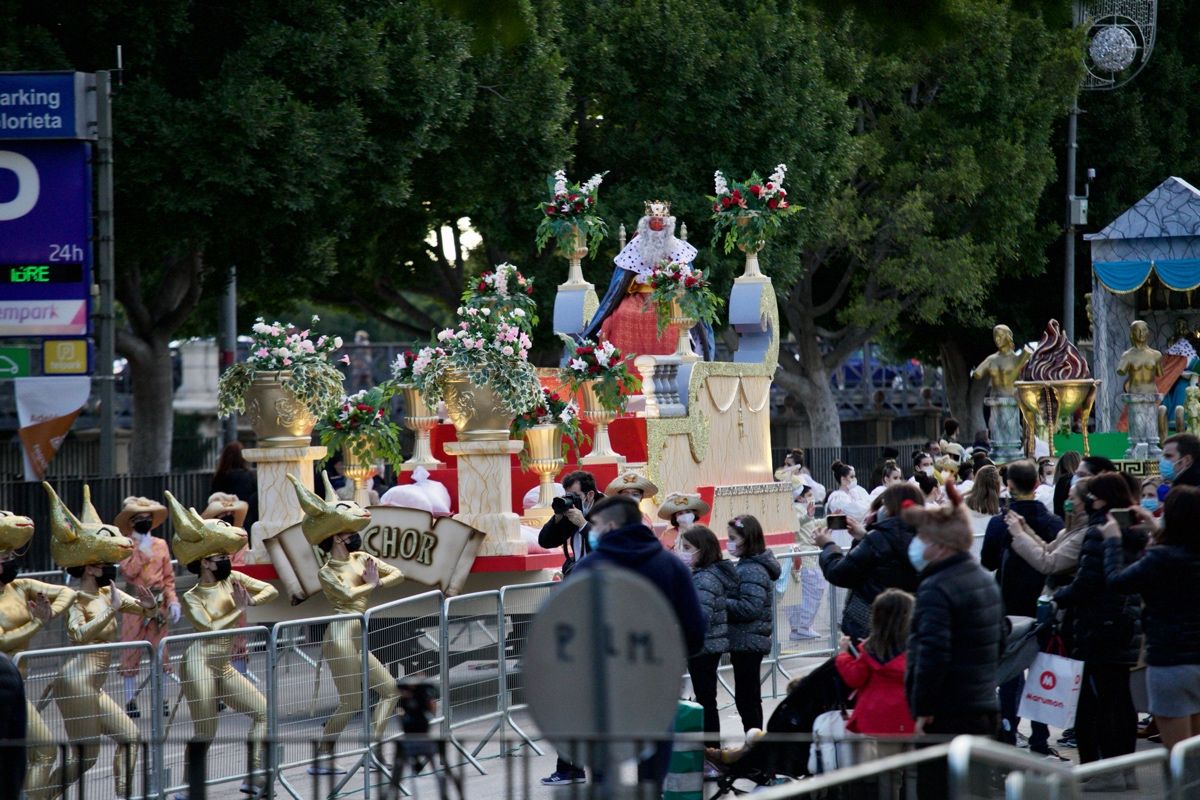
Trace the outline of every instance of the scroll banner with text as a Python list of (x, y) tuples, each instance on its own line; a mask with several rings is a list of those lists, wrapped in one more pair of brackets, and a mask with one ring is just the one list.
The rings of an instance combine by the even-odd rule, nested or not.
[(19, 424), (19, 435), (23, 445), (25, 476), (26, 481), (39, 481), (44, 478), (50, 463), (89, 396), (90, 380), (87, 376), (67, 377), (43, 377), (21, 378), (14, 381)]

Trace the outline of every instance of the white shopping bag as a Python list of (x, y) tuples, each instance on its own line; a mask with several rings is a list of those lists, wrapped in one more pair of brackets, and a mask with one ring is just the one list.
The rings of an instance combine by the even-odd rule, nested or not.
[(1080, 693), (1084, 662), (1049, 653), (1041, 652), (1035, 658), (1029, 669), (1018, 710), (1018, 717), (1038, 721), (1057, 728), (1073, 728)]
[(823, 713), (816, 717), (813, 728), (813, 742), (810, 748), (808, 767), (809, 772), (814, 775), (826, 773), (876, 758), (875, 740), (846, 731), (846, 722), (849, 716), (848, 712), (839, 709)]

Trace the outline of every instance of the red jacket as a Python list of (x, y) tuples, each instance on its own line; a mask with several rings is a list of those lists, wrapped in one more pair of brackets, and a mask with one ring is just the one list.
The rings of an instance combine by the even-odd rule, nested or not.
[(872, 735), (897, 735), (914, 733), (914, 722), (907, 703), (904, 683), (906, 664), (906, 654), (902, 653), (883, 665), (863, 650), (857, 659), (848, 653), (840, 653), (836, 659), (836, 668), (846, 685), (857, 692), (856, 705), (846, 726), (847, 731)]

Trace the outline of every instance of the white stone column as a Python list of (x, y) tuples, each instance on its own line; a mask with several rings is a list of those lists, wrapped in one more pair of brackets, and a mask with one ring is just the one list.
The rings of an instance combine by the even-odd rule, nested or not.
[(488, 535), (478, 555), (527, 555), (528, 549), (520, 534), (520, 518), (512, 510), (511, 456), (520, 452), (524, 446), (524, 442), (511, 440), (486, 440), (482, 441), (459, 441), (446, 443), (445, 452), (457, 458), (458, 498), (458, 512), (454, 517)]
[(293, 486), (286, 476), (293, 473), (308, 489), (313, 490), (313, 463), (327, 454), (326, 447), (296, 447), (260, 448), (247, 449), (242, 452), (248, 462), (255, 464), (257, 477), (259, 518), (252, 527), (251, 537), (256, 547), (252, 553), (254, 563), (263, 563), (265, 552), (287, 590), (295, 597), (298, 587), (306, 594), (320, 593), (320, 586), (317, 578), (318, 562), (302, 533), (296, 528), (281, 536), (282, 532), (302, 521), (304, 516)]

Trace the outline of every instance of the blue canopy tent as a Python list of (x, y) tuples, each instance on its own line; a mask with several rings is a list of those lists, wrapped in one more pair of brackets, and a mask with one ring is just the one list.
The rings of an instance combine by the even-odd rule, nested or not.
[[(1200, 191), (1179, 177), (1170, 177), (1097, 233), (1083, 236), (1090, 243), (1093, 272), (1093, 286), (1090, 312), (1093, 328), (1093, 376), (1103, 379), (1094, 411), (1100, 430), (1114, 430), (1121, 413), (1120, 397), (1123, 380), (1114, 372), (1121, 353), (1129, 346), (1129, 325), (1136, 319), (1144, 319), (1151, 328), (1151, 345), (1165, 352), (1173, 342), (1176, 320), (1184, 318), (1192, 332), (1200, 318), (1200, 309), (1193, 308), (1192, 292), (1200, 286)], [(1179, 388), (1166, 401), (1171, 416)]]

